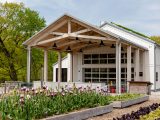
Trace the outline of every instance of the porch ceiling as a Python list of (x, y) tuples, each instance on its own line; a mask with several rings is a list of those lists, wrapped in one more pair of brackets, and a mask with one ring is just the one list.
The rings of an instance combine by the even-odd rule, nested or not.
[[(117, 36), (109, 34), (99, 28), (95, 26), (93, 26), (84, 22), (74, 18), (68, 15), (65, 15), (61, 17), (53, 23), (32, 37), (28, 40), (23, 43), (25, 45), (46, 49), (52, 49), (60, 51), (66, 51), (66, 48), (70, 47), (72, 51), (78, 51), (81, 49), (86, 49), (90, 48), (99, 47), (100, 42), (103, 41), (103, 42), (106, 46), (108, 45), (115, 44), (117, 40), (118, 41), (121, 41)], [(130, 44), (130, 43), (124, 41), (123, 42), (126, 44)], [(52, 48), (55, 43), (56, 47)]]

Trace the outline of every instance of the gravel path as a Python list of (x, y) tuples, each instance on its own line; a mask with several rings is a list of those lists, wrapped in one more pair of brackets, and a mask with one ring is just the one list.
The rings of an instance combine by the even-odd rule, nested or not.
[(139, 107), (142, 107), (150, 105), (153, 103), (160, 103), (160, 96), (159, 95), (157, 96), (158, 95), (154, 96), (152, 95), (150, 98), (150, 100), (146, 102), (139, 104), (131, 106), (126, 108), (120, 109), (114, 109), (111, 113), (100, 115), (102, 116), (98, 116), (91, 118), (87, 119), (90, 120), (113, 120), (114, 117), (119, 117), (124, 114), (128, 113), (132, 113), (130, 112), (135, 111), (139, 109)]

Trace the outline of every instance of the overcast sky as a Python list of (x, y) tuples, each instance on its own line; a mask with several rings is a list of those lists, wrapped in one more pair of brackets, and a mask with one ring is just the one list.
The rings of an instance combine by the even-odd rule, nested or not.
[(114, 22), (133, 29), (137, 31), (145, 34), (149, 36), (154, 35), (160, 35), (160, 0), (0, 0), (2, 2), (8, 1), (9, 2), (23, 2), (26, 6), (31, 8), (39, 12), (41, 16), (45, 18), (48, 25), (52, 22), (57, 18), (65, 13), (68, 13), (83, 20), (95, 25), (100, 25), (100, 22), (103, 21)]

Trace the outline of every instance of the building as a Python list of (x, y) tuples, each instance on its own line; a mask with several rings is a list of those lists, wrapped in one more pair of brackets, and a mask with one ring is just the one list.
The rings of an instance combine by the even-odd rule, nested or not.
[[(47, 82), (48, 69), (47, 50), (53, 50), (58, 51), (58, 62), (54, 66), (54, 75), (53, 80), (56, 81), (79, 82), (89, 82), (96, 83), (103, 82), (113, 88), (117, 93), (121, 93), (123, 91), (127, 91), (127, 81), (149, 81), (153, 83), (152, 90), (156, 90), (160, 88), (160, 82), (159, 78), (160, 68), (160, 46), (153, 41), (148, 38), (144, 36), (139, 35), (124, 29), (114, 24), (105, 22), (104, 24), (99, 27), (90, 24), (86, 22), (67, 14), (65, 14), (59, 18), (51, 24), (23, 43), (25, 45), (27, 45), (28, 52), (27, 61), (27, 79), (30, 83), (30, 62), (31, 48), (33, 47), (40, 48), (44, 50), (44, 81)], [(62, 60), (61, 53), (66, 51), (68, 54), (66, 58)]]

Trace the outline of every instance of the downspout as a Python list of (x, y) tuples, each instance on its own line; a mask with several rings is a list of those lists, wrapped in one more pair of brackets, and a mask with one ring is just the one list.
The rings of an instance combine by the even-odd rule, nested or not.
[(154, 91), (156, 91), (156, 44), (154, 44)]

